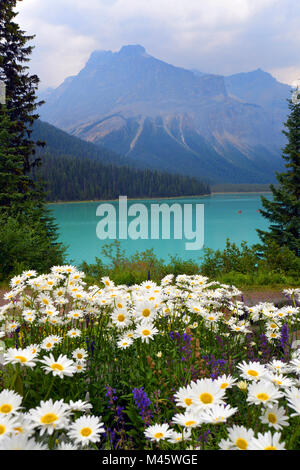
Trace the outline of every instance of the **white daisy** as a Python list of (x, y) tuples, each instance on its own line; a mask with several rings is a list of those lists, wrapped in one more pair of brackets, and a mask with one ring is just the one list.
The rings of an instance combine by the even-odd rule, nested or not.
[(17, 330), (19, 327), (20, 329), (20, 323), (16, 321), (11, 321), (7, 323), (6, 322), (5, 329), (8, 332), (13, 332)]
[(21, 407), (22, 400), (22, 396), (11, 390), (5, 389), (0, 392), (0, 414), (7, 414), (5, 415), (13, 414), (19, 411)]
[(88, 356), (88, 354), (86, 350), (82, 348), (78, 348), (73, 351), (72, 356), (77, 362), (85, 362)]
[(222, 450), (233, 450), (235, 447), (230, 439), (221, 439), (221, 441), (219, 443), (219, 449)]
[(241, 426), (233, 425), (231, 428), (227, 429), (228, 435), (228, 443), (231, 442), (232, 444), (232, 448), (236, 450), (248, 450), (249, 446), (251, 443), (254, 437), (254, 432), (251, 428), (249, 429), (248, 429), (243, 426)]
[(51, 372), (54, 376), (58, 375), (61, 379), (65, 376), (72, 376), (76, 371), (76, 369), (73, 361), (67, 358), (67, 356), (60, 354), (56, 361), (54, 357), (51, 353), (49, 357), (44, 356), (42, 360), (38, 361), (45, 365), (41, 367), (44, 369), (46, 374)]
[(71, 338), (76, 338), (81, 336), (81, 331), (78, 329), (72, 329), (67, 332), (67, 336)]
[(215, 382), (217, 382), (222, 390), (225, 390), (230, 388), (236, 383), (237, 379), (234, 379), (231, 375), (227, 375), (225, 374), (215, 379)]
[(119, 328), (125, 328), (130, 324), (131, 320), (131, 316), (128, 311), (124, 309), (125, 310), (114, 310), (116, 311), (112, 312), (111, 317), (112, 323), (118, 327)]
[(258, 381), (260, 382), (250, 384), (248, 388), (248, 393), (247, 402), (256, 404), (257, 405), (263, 404), (264, 406), (277, 402), (279, 398), (283, 397), (283, 393), (274, 385), (270, 382), (265, 380)]
[(0, 450), (13, 451), (21, 450), (24, 451), (32, 451), (49, 450), (46, 445), (35, 441), (34, 439), (22, 434), (19, 434), (6, 437), (2, 440), (0, 438)]
[(280, 388), (286, 388), (291, 387), (295, 385), (295, 380), (292, 379), (283, 375), (284, 374), (274, 373), (267, 373), (264, 378), (265, 380), (269, 380), (275, 385)]
[(10, 435), (15, 433), (14, 429), (18, 426), (18, 419), (17, 417), (12, 415), (13, 414), (5, 414), (1, 413), (0, 416), (0, 442), (5, 438), (10, 436)]
[(73, 310), (68, 313), (67, 318), (76, 320), (81, 318), (85, 315), (84, 314), (82, 310)]
[(88, 412), (92, 409), (92, 405), (86, 401), (78, 400), (74, 402), (71, 400), (70, 399), (69, 406), (71, 412), (77, 411), (80, 412)]
[(100, 435), (106, 432), (104, 425), (98, 417), (94, 416), (82, 416), (76, 420), (70, 425), (69, 430), (67, 434), (70, 439), (74, 440), (75, 444), (81, 444), (82, 446), (86, 446), (91, 442), (95, 443), (100, 441)]
[(77, 373), (81, 373), (85, 371), (86, 369), (86, 365), (85, 363), (81, 361), (82, 362), (76, 362), (74, 363), (75, 369)]
[(290, 367), (292, 372), (297, 373), (295, 374), (300, 375), (300, 358), (294, 358), (290, 363)]
[(121, 338), (117, 343), (118, 348), (122, 349), (126, 349), (132, 345), (133, 344), (133, 340), (130, 338)]
[(177, 424), (186, 428), (193, 428), (198, 427), (202, 422), (203, 424), (202, 416), (199, 415), (199, 413), (192, 410), (187, 410), (185, 413), (179, 414), (174, 415), (173, 420), (172, 418), (172, 423)]
[(285, 410), (283, 407), (279, 407), (276, 403), (274, 406), (268, 407), (264, 410), (262, 415), (260, 419), (262, 423), (267, 424), (272, 427), (276, 430), (278, 430), (282, 429), (282, 427), (290, 425), (288, 424), (289, 417), (286, 415)]
[(156, 424), (148, 427), (144, 432), (145, 437), (150, 439), (150, 440), (158, 442), (161, 440), (169, 439), (172, 435), (173, 431), (169, 428), (168, 424), (164, 423), (165, 424)]
[(135, 333), (137, 338), (141, 338), (142, 342), (144, 342), (148, 343), (150, 339), (153, 340), (154, 335), (158, 334), (159, 333), (157, 329), (157, 328), (154, 327), (152, 323), (144, 322), (142, 322), (136, 329)]
[(9, 348), (4, 354), (4, 364), (9, 364), (7, 363), (16, 364), (20, 364), (20, 365), (32, 368), (35, 367), (36, 363), (36, 353), (31, 352), (30, 347), (25, 349)]
[(225, 394), (225, 390), (220, 388), (219, 384), (217, 382), (210, 379), (205, 378), (199, 380), (195, 383), (191, 383), (192, 393), (192, 397), (194, 405), (199, 409), (204, 409), (202, 408), (210, 407), (216, 404), (220, 404), (224, 403), (223, 398)]
[(153, 301), (149, 301), (143, 300), (143, 301), (137, 304), (136, 306), (136, 310), (137, 320), (148, 320), (153, 321), (157, 313), (157, 309), (155, 304)]
[(250, 444), (249, 449), (250, 450), (286, 450), (285, 447), (285, 443), (280, 443), (281, 435), (279, 432), (274, 433), (274, 435), (269, 431), (264, 434), (260, 433), (258, 433), (258, 438), (253, 438)]
[(290, 372), (290, 365), (282, 361), (274, 359), (269, 363), (267, 365), (268, 368), (274, 372), (279, 373), (286, 373)]
[(236, 408), (232, 408), (228, 405), (216, 405), (210, 408), (207, 408), (201, 412), (201, 419), (203, 423), (220, 424), (226, 422), (226, 420), (238, 411), (238, 409)]
[(67, 428), (69, 425), (69, 420), (70, 410), (69, 405), (63, 402), (63, 400), (53, 402), (51, 399), (46, 402), (42, 401), (39, 406), (33, 409), (29, 410), (28, 416), (36, 428), (39, 429), (40, 435), (42, 435), (46, 432), (51, 435), (55, 430), (60, 429)]
[(185, 428), (183, 428), (181, 433), (172, 430), (172, 434), (171, 437), (167, 439), (167, 441), (173, 444), (176, 444), (180, 442), (189, 440), (191, 437), (191, 428), (187, 427)]
[(78, 447), (71, 443), (61, 442), (61, 444), (60, 442), (56, 448), (56, 450), (69, 451), (74, 451), (79, 450)]
[(191, 386), (187, 385), (186, 387), (182, 387), (178, 390), (174, 396), (175, 401), (177, 405), (177, 406), (182, 407), (189, 409), (194, 404), (193, 397), (193, 391)]
[(258, 362), (251, 362), (247, 363), (244, 361), (236, 367), (242, 372), (241, 376), (245, 379), (255, 381), (259, 380), (265, 376), (266, 372), (266, 367)]
[(288, 406), (296, 412), (290, 415), (292, 416), (292, 417), (300, 415), (300, 392), (299, 388), (295, 387), (291, 387), (290, 389), (285, 390), (285, 395), (287, 399), (288, 403)]

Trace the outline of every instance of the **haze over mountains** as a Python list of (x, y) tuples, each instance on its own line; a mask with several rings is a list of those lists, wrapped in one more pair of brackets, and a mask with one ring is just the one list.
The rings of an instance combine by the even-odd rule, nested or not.
[(237, 74), (226, 77), (188, 70), (168, 64), (149, 55), (142, 46), (123, 46), (119, 52), (97, 51), (92, 53), (86, 65), (76, 76), (67, 78), (57, 89), (48, 91), (43, 98), (47, 101), (39, 110), (42, 119), (86, 141), (101, 145), (125, 157), (129, 164), (143, 168), (150, 168), (196, 176), (211, 182), (252, 183), (267, 183), (274, 181), (275, 171), (281, 170), (283, 166), (281, 151), (285, 141), (282, 132), (288, 112), (287, 99), (290, 95), (290, 86), (279, 83), (269, 74), (259, 69), (253, 72)]

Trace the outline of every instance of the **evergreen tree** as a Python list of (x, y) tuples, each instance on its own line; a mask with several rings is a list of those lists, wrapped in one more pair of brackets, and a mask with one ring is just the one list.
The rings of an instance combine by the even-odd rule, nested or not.
[(290, 114), (284, 126), (288, 129), (283, 131), (287, 138), (288, 142), (283, 151), (283, 157), (286, 162), (285, 166), (287, 170), (284, 172), (276, 174), (279, 185), (275, 188), (273, 184), (270, 187), (273, 194), (273, 200), (271, 201), (262, 196), (262, 203), (265, 210), (261, 210), (262, 215), (270, 221), (270, 227), (268, 232), (259, 230), (258, 233), (263, 243), (267, 245), (273, 242), (280, 246), (286, 246), (298, 256), (300, 256), (300, 89), (297, 90), (289, 101)]
[(31, 75), (27, 64), (33, 47), (26, 44), (34, 38), (25, 34), (14, 20), (17, 14), (14, 10), (19, 0), (0, 0), (0, 80), (4, 82), (6, 87), (6, 105), (0, 104), (0, 180), (1, 184), (0, 197), (0, 210), (1, 224), (9, 223), (12, 217), (16, 220), (20, 229), (25, 226), (30, 226), (30, 230), (36, 231), (37, 238), (44, 247), (48, 246), (48, 252), (52, 254), (47, 261), (54, 264), (63, 262), (64, 249), (57, 241), (56, 226), (45, 205), (45, 195), (39, 182), (34, 181), (31, 174), (40, 163), (40, 159), (35, 156), (36, 145), (43, 145), (43, 142), (34, 142), (31, 137), (33, 124), (38, 117), (36, 110), (42, 102), (37, 102), (36, 95), (39, 79), (36, 75)]
[(30, 138), (32, 131), (32, 126), (34, 122), (38, 117), (36, 110), (43, 102), (36, 102), (36, 92), (38, 88), (39, 79), (37, 75), (30, 75), (29, 68), (25, 63), (29, 62), (33, 47), (27, 44), (35, 36), (30, 36), (25, 34), (14, 20), (18, 13), (12, 10), (16, 7), (18, 0), (1, 0), (0, 5), (0, 79), (4, 82), (6, 87), (7, 109), (12, 122), (14, 122), (16, 134), (14, 135), (15, 143), (23, 145), (23, 159), (24, 173), (28, 173), (33, 166), (39, 163), (39, 159), (32, 159), (35, 152), (35, 144)]
[(24, 196), (27, 192), (27, 189), (30, 184), (30, 180), (28, 176), (23, 173), (23, 159), (22, 154), (23, 148), (14, 144), (18, 136), (15, 130), (16, 125), (10, 119), (5, 106), (0, 104), (0, 213), (3, 217), (5, 214), (14, 215), (14, 209), (24, 203)]

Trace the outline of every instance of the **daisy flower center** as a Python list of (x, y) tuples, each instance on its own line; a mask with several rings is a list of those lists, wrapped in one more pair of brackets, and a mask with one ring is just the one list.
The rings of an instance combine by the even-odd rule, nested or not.
[(185, 423), (186, 428), (187, 427), (189, 427), (195, 424), (196, 422), (192, 420), (188, 421)]
[(142, 334), (145, 336), (147, 336), (151, 334), (151, 332), (147, 329), (146, 329), (142, 331)]
[(253, 370), (249, 369), (251, 370), (248, 370), (248, 375), (255, 377), (257, 377), (259, 375), (257, 371)]
[(265, 393), (260, 393), (256, 395), (257, 399), (264, 401), (267, 401), (269, 399), (269, 395), (268, 395)]
[(273, 413), (269, 413), (268, 416), (268, 421), (273, 424), (275, 424), (277, 421), (276, 415)]
[(150, 314), (151, 313), (149, 309), (147, 308), (146, 308), (142, 311), (142, 315), (145, 317), (148, 317)]
[(273, 446), (268, 446), (263, 450), (277, 450), (277, 448)]
[(120, 303), (118, 303), (117, 306), (119, 308), (123, 308), (123, 305)]
[(162, 432), (158, 432), (154, 434), (154, 436), (156, 439), (160, 439), (160, 438), (164, 437), (164, 434)]
[(11, 404), (3, 404), (0, 409), (0, 412), (3, 413), (9, 413), (11, 412), (13, 408)]
[(221, 384), (220, 388), (222, 389), (226, 389), (227, 388), (229, 384), (225, 382)]
[(200, 401), (205, 404), (209, 404), (213, 402), (213, 396), (211, 394), (207, 393), (202, 393), (200, 396)]
[(80, 431), (80, 432), (83, 437), (87, 437), (91, 435), (92, 433), (92, 429), (88, 427), (84, 427), (86, 428), (82, 428)]
[(77, 357), (78, 359), (82, 359), (83, 357), (84, 356), (80, 353), (77, 353)]
[(22, 363), (23, 363), (27, 362), (27, 358), (23, 356), (15, 356), (15, 359), (17, 359)]
[(235, 443), (238, 448), (242, 450), (246, 450), (248, 446), (248, 444), (246, 440), (242, 438), (238, 438)]
[(41, 422), (44, 424), (51, 424), (55, 422), (58, 418), (56, 414), (52, 413), (48, 413), (43, 416), (42, 415)]
[(187, 398), (185, 399), (184, 400), (185, 404), (188, 406), (192, 405), (193, 401), (191, 398)]
[(4, 425), (0, 425), (0, 435), (4, 434), (6, 430), (6, 427)]
[(22, 433), (23, 432), (23, 428), (21, 427), (15, 427), (14, 430), (16, 433)]
[(117, 318), (119, 322), (123, 322), (125, 320), (125, 316), (123, 314), (119, 314)]
[(61, 371), (64, 370), (62, 365), (57, 363), (55, 363), (51, 365), (51, 367), (53, 370), (57, 370)]

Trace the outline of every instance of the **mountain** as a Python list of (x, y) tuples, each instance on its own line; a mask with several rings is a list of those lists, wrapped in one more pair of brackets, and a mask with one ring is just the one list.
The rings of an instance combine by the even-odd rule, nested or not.
[(126, 157), (128, 164), (143, 168), (152, 168), (205, 178), (214, 183), (222, 182), (237, 183), (268, 183), (275, 180), (275, 171), (280, 171), (283, 167), (281, 152), (284, 142), (282, 131), (287, 112), (288, 86), (278, 83), (271, 75), (259, 70), (248, 74), (238, 74), (227, 77), (183, 69), (154, 58), (140, 45), (129, 45), (121, 48), (119, 52), (95, 51), (79, 74), (68, 78), (55, 90), (47, 92), (46, 103), (40, 110), (41, 118), (73, 135), (92, 143), (103, 146)]

